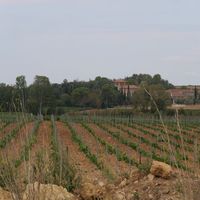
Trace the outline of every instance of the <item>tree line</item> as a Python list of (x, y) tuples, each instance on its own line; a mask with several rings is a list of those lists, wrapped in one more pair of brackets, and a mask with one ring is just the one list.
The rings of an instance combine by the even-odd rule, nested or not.
[[(137, 109), (143, 111), (149, 110), (153, 111), (154, 107), (151, 100), (153, 96), (160, 109), (165, 109), (170, 99), (169, 95), (166, 92), (166, 88), (171, 88), (173, 85), (162, 79), (160, 75), (150, 76), (152, 75), (134, 75), (125, 79), (131, 84), (140, 85), (140, 89), (132, 96), (125, 96), (122, 92), (117, 90), (112, 80), (107, 78), (98, 76), (94, 80), (86, 81), (76, 81), (69, 82), (65, 79), (62, 83), (51, 83), (48, 77), (44, 76), (35, 76), (33, 83), (28, 87), (25, 76), (21, 75), (16, 78), (15, 85), (8, 85), (4, 83), (0, 83), (0, 112), (19, 112), (23, 111), (35, 114), (60, 114), (64, 113), (66, 107), (91, 108), (107, 108), (125, 105), (133, 105)], [(149, 96), (145, 89), (153, 95)]]
[(160, 74), (156, 74), (153, 76), (152, 76), (148, 74), (133, 74), (132, 76), (124, 78), (131, 84), (138, 85), (144, 84), (147, 85), (160, 85), (164, 88), (166, 89), (170, 89), (174, 88), (174, 85), (168, 82), (170, 81), (162, 79), (161, 75)]

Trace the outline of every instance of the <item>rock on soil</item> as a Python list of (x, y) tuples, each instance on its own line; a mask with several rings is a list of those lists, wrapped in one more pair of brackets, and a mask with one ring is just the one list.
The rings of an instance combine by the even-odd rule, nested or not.
[(0, 189), (0, 200), (12, 200), (12, 197), (11, 193), (10, 193), (6, 191), (1, 188)]
[(35, 184), (31, 184), (27, 185), (26, 190), (23, 196), (23, 200), (35, 199), (44, 200), (77, 200), (74, 195), (70, 193), (65, 189), (62, 187), (55, 185), (48, 184), (44, 185), (45, 184), (40, 184), (37, 182), (33, 183)]
[(97, 185), (95, 185), (91, 183), (86, 183), (82, 184), (82, 185), (80, 189), (80, 195), (82, 199), (87, 200), (99, 199), (103, 199), (103, 188)]
[[(37, 183), (27, 185), (26, 190), (23, 196), (23, 200), (75, 200), (79, 199), (84, 200), (148, 200), (181, 200), (185, 199), (190, 200), (199, 200), (200, 194), (199, 190), (200, 186), (200, 179), (197, 177), (191, 177), (189, 178), (187, 174), (180, 174), (183, 182), (180, 186), (179, 176), (173, 176), (169, 179), (160, 178), (152, 175), (151, 174), (147, 176), (139, 174), (139, 171), (138, 174), (136, 173), (130, 177), (115, 183), (105, 184), (102, 181), (98, 184), (87, 182), (82, 183), (80, 190), (77, 190), (76, 193), (77, 197), (70, 193), (65, 189), (61, 187), (54, 185), (47, 184), (47, 185)], [(0, 200), (12, 200), (12, 196), (9, 192), (5, 191), (0, 188)]]
[[(81, 188), (80, 191), (80, 195), (81, 199), (88, 200), (126, 200), (126, 195), (121, 189), (117, 188), (113, 185), (109, 185), (101, 187), (101, 186), (89, 183), (84, 183)], [(120, 187), (126, 186), (125, 185), (123, 180), (122, 183), (121, 182)]]
[(165, 163), (157, 161), (153, 161), (152, 165), (150, 170), (151, 174), (157, 177), (165, 178), (169, 178), (172, 174), (172, 167), (169, 165)]

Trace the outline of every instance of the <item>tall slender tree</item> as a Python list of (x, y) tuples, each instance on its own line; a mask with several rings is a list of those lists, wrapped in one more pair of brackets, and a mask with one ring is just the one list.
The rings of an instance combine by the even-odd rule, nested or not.
[(21, 106), (20, 106), (22, 111), (25, 111), (26, 105), (27, 91), (26, 93), (27, 89), (27, 84), (26, 79), (24, 75), (22, 75), (17, 77), (16, 78), (16, 88), (17, 98), (19, 98), (19, 101)]

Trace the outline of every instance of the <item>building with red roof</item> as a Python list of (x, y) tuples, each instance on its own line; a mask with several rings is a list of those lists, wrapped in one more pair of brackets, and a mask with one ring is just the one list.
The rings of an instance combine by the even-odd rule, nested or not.
[(120, 80), (115, 80), (113, 81), (115, 85), (118, 89), (120, 91), (126, 96), (131, 95), (129, 96), (133, 96), (133, 95), (139, 88), (138, 86), (134, 85), (128, 84), (128, 82), (122, 79), (118, 79)]

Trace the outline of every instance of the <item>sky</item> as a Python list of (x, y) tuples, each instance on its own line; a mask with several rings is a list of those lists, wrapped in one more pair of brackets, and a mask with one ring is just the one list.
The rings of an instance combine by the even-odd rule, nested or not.
[(29, 85), (33, 80), (35, 75), (44, 75), (49, 77), (51, 82), (56, 82), (60, 83), (65, 79), (70, 81), (75, 80), (86, 80), (93, 79), (97, 76), (104, 76), (110, 78), (122, 78), (137, 73), (161, 74), (163, 78), (168, 80), (176, 85), (200, 84), (200, 1), (198, 0), (0, 0), (0, 82), (4, 82), (10, 84), (14, 84), (16, 76), (21, 75), (25, 75)]

